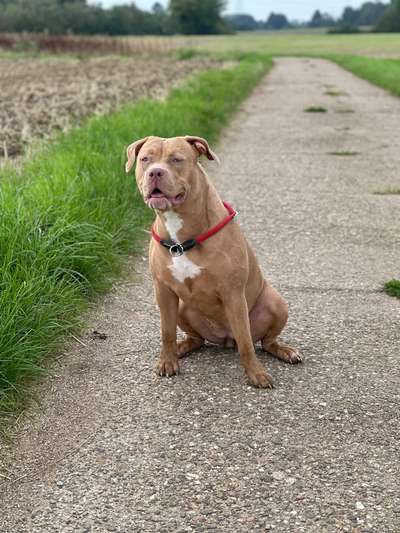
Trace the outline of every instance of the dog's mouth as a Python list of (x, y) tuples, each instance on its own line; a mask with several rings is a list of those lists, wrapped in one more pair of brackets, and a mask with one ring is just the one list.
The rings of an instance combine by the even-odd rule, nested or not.
[(182, 204), (184, 202), (186, 195), (184, 191), (174, 196), (170, 196), (163, 192), (160, 188), (156, 187), (149, 193), (145, 199), (146, 204), (150, 207), (154, 209), (165, 209)]
[(149, 198), (156, 198), (165, 197), (165, 195), (159, 188), (155, 188), (151, 193), (149, 196)]

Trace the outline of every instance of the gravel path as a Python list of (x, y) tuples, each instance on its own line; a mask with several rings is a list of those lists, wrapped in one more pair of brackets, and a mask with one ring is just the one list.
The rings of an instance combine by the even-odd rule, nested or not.
[[(152, 370), (159, 348), (158, 318), (144, 256), (137, 262), (128, 280), (115, 288), (91, 315), (89, 332), (59, 360), (55, 377), (41, 386), (42, 405), (31, 408), (12, 448), (2, 450), (4, 483), (0, 487), (0, 529), (2, 533), (42, 532), (243, 532), (272, 530), (278, 532), (400, 532), (399, 453), (399, 301), (380, 292), (383, 281), (399, 274), (398, 236), (400, 231), (400, 196), (380, 196), (372, 193), (399, 184), (400, 101), (323, 60), (279, 59), (272, 73), (248, 100), (221, 142), (219, 152), (224, 163), (216, 179), (219, 188), (241, 213), (240, 220), (256, 250), (266, 275), (291, 304), (291, 317), (284, 339), (300, 348), (306, 359), (302, 366), (289, 366), (260, 353), (277, 384), (273, 392), (249, 388), (235, 353), (210, 347), (185, 359), (180, 378), (159, 379)], [(307, 106), (326, 106), (327, 113), (303, 113)], [(93, 330), (109, 335), (105, 340), (91, 334)], [(357, 155), (330, 155), (343, 150)]]

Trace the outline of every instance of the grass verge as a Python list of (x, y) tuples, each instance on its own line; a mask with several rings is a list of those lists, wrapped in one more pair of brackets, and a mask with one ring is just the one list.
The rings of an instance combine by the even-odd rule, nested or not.
[(400, 97), (400, 59), (395, 59), (373, 58), (360, 56), (348, 55), (329, 54), (324, 57), (333, 61), (342, 67), (356, 75), (364, 79), (389, 91), (395, 95)]
[(384, 288), (385, 291), (388, 295), (400, 298), (400, 280), (398, 280), (394, 279), (390, 281), (385, 283)]
[(126, 257), (141, 240), (141, 228), (150, 222), (152, 215), (139, 198), (132, 181), (124, 172), (125, 148), (131, 141), (151, 134), (167, 137), (185, 134), (194, 134), (205, 137), (212, 143), (240, 104), (273, 64), (269, 57), (249, 53), (238, 65), (231, 69), (215, 69), (194, 76), (181, 88), (172, 90), (166, 102), (147, 100), (124, 106), (117, 112), (88, 120), (83, 126), (63, 135), (19, 170), (7, 167), (0, 170), (0, 263), (1, 267), (0, 286), (0, 431), (4, 431), (11, 417), (21, 410), (29, 390), (29, 381), (43, 374), (43, 359), (61, 348), (67, 336), (79, 326), (79, 317), (93, 296), (106, 289), (120, 271)]

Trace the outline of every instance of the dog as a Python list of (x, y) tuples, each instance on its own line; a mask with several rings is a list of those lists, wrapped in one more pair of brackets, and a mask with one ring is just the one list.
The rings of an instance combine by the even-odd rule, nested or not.
[[(233, 208), (222, 201), (199, 161), (202, 155), (213, 161), (219, 160), (204, 138), (193, 136), (166, 138), (151, 136), (135, 141), (127, 147), (126, 173), (136, 164), (136, 183), (145, 203), (156, 212), (149, 252), (149, 262), (154, 283), (156, 300), (160, 310), (162, 347), (156, 369), (159, 375), (169, 377), (180, 372), (179, 358), (199, 348), (207, 341), (224, 347), (237, 347), (242, 364), (252, 385), (262, 388), (273, 388), (273, 380), (257, 357), (254, 346), (259, 340), (264, 351), (287, 363), (298, 363), (302, 361), (301, 353), (277, 339), (288, 319), (288, 306), (284, 299), (264, 278), (254, 253), (245, 238), (239, 225), (233, 220), (236, 214)], [(185, 339), (177, 343), (177, 325), (185, 334)]]

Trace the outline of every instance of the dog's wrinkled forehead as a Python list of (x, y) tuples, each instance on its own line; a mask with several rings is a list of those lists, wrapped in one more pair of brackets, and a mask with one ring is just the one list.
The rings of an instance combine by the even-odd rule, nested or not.
[(151, 155), (153, 160), (157, 160), (168, 159), (172, 156), (189, 157), (196, 156), (192, 147), (184, 138), (170, 138), (166, 139), (155, 137), (150, 137), (140, 150), (139, 157), (146, 155)]
[(137, 158), (143, 163), (149, 164), (149, 159), (153, 162), (158, 162), (162, 160), (168, 160), (177, 163), (178, 161), (183, 164), (196, 162), (200, 156), (205, 156), (210, 160), (219, 162), (217, 155), (211, 150), (206, 140), (200, 137), (194, 136), (187, 136), (163, 139), (165, 138), (150, 136), (135, 141), (127, 147), (127, 160), (125, 168), (127, 173), (132, 169)]

